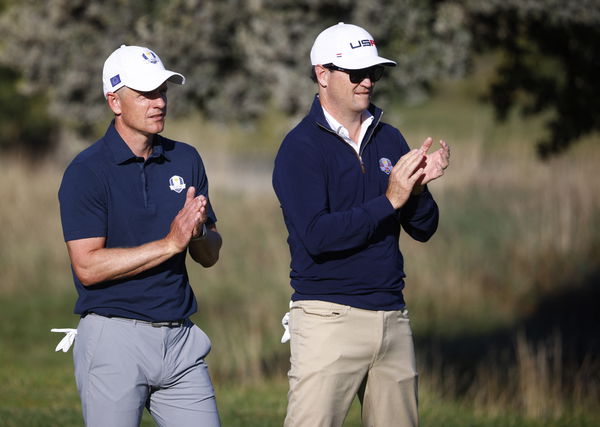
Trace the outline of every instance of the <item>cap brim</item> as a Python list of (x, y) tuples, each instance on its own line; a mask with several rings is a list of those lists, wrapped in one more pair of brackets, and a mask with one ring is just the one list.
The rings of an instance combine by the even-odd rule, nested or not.
[(398, 64), (396, 62), (382, 57), (376, 56), (377, 57), (365, 58), (360, 58), (353, 60), (355, 61), (349, 60), (344, 61), (343, 59), (336, 60), (332, 63), (339, 67), (352, 70), (368, 68), (377, 65), (391, 66), (395, 66)]
[(125, 86), (138, 91), (146, 92), (154, 90), (161, 86), (164, 82), (169, 81), (173, 83), (183, 85), (185, 82), (185, 77), (178, 73), (166, 70), (159, 73), (152, 73), (152, 75), (148, 75), (141, 79), (135, 82), (125, 82)]

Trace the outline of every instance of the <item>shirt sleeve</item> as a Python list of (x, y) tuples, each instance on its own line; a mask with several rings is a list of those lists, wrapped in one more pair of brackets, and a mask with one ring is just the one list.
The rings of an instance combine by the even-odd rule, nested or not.
[(400, 208), (399, 215), (399, 219), (403, 229), (414, 239), (418, 241), (424, 242), (430, 239), (437, 229), (439, 218), (439, 212), (438, 207), (426, 185), (422, 192), (418, 195), (409, 197), (405, 205)]
[(69, 165), (64, 174), (58, 194), (63, 234), (65, 241), (75, 240), (94, 237), (107, 237), (107, 200), (106, 189), (96, 174), (83, 164), (76, 163)]

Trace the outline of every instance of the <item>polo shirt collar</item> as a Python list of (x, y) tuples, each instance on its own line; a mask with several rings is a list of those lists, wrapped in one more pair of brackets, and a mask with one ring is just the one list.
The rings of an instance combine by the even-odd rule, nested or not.
[[(104, 136), (105, 143), (112, 155), (114, 161), (118, 164), (123, 164), (137, 157), (131, 150), (119, 134), (114, 125), (114, 120), (112, 120)], [(150, 158), (159, 158), (161, 157), (168, 160), (163, 145), (163, 137), (157, 134), (153, 137), (153, 152)]]

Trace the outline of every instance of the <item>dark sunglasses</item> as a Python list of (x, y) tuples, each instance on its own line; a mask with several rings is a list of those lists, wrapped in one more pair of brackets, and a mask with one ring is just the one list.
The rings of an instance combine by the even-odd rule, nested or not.
[(362, 82), (367, 77), (373, 82), (379, 81), (383, 75), (384, 71), (384, 67), (380, 65), (362, 69), (352, 70), (339, 67), (332, 64), (327, 64), (323, 66), (331, 70), (344, 72), (348, 74), (351, 82), (355, 84)]

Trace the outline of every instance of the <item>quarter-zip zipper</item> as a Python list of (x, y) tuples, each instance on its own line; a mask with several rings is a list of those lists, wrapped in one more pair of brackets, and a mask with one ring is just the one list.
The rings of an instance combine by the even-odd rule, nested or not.
[(362, 158), (362, 154), (366, 146), (371, 140), (374, 130), (378, 125), (383, 115), (383, 110), (382, 112), (381, 110), (379, 115), (375, 120), (375, 121), (370, 127), (370, 131), (365, 136), (365, 144), (361, 144), (360, 147), (360, 158)]
[(357, 159), (361, 168), (361, 172), (366, 175), (366, 169), (362, 160), (362, 154), (366, 146), (370, 141), (375, 128), (378, 125), (383, 114), (383, 110), (381, 112), (374, 122), (370, 127), (370, 131), (365, 135), (365, 143), (360, 145), (360, 153), (358, 153), (339, 135), (334, 131), (318, 122), (316, 122), (317, 125), (326, 131), (334, 135), (346, 146), (353, 152)]

